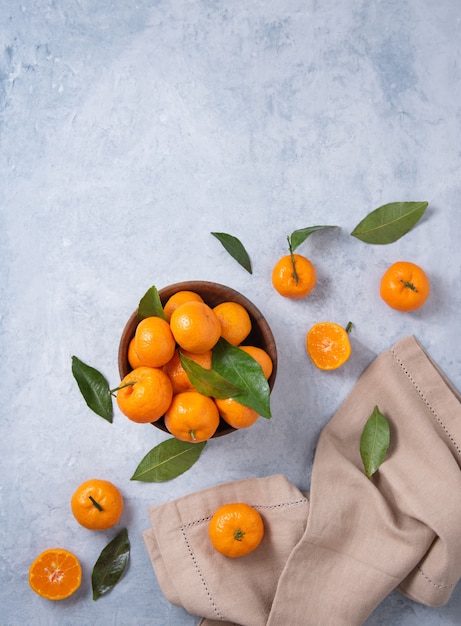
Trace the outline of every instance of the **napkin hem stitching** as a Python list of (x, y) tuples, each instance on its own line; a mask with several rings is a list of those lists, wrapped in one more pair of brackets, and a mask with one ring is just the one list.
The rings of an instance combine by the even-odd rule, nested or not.
[(391, 352), (394, 358), (409, 380), (416, 391), (439, 425), (446, 434), (460, 456), (461, 456), (461, 449), (458, 445), (456, 441), (444, 423), (425, 396), (421, 389), (415, 380), (406, 366), (393, 349), (392, 348)]
[(417, 568), (416, 568), (421, 576), (430, 584), (435, 587), (441, 589), (453, 589), (455, 585), (449, 584), (437, 583), (432, 580), (418, 565)]
[[(193, 565), (196, 570), (208, 597), (208, 599), (216, 615), (221, 621), (225, 618), (218, 608), (214, 599), (209, 589), (207, 584), (206, 579), (199, 565), (194, 551), (190, 543), (186, 533), (185, 528), (190, 525), (185, 526), (181, 526), (181, 530), (189, 553), (193, 563)], [(200, 522), (204, 521), (208, 518), (203, 518)]]

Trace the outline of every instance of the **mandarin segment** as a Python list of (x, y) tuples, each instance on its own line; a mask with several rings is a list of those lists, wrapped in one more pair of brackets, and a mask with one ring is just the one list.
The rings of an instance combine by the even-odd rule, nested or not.
[(36, 593), (42, 597), (51, 600), (62, 600), (69, 597), (80, 587), (82, 575), (82, 569), (78, 558), (71, 552), (62, 548), (52, 548), (42, 552), (33, 562), (30, 567), (28, 577), (30, 587)]
[(306, 349), (313, 362), (319, 369), (326, 370), (333, 370), (338, 368), (344, 364), (349, 358), (351, 353), (351, 346), (347, 331), (341, 326), (332, 322), (320, 322), (313, 325), (306, 335)]
[(218, 318), (212, 309), (206, 303), (190, 301), (179, 306), (173, 313), (170, 321), (170, 325), (174, 338), (181, 348), (196, 354), (204, 353), (210, 350), (215, 346), (221, 335), (221, 325)]
[(173, 396), (172, 384), (167, 374), (160, 369), (143, 366), (131, 371), (124, 377), (119, 386), (116, 398), (118, 406), (122, 413), (131, 420), (138, 423), (154, 422), (161, 418), (169, 406)]
[(251, 332), (252, 326), (251, 319), (246, 309), (241, 304), (234, 302), (223, 302), (212, 308), (219, 320), (221, 325), (221, 336), (232, 345), (237, 346), (245, 340)]
[(239, 502), (222, 505), (216, 510), (210, 520), (208, 527), (208, 533), (213, 547), (220, 553), (227, 557), (234, 558), (245, 556), (256, 549), (260, 544), (264, 536), (265, 529), (263, 520), (259, 512), (253, 507), (245, 503)]

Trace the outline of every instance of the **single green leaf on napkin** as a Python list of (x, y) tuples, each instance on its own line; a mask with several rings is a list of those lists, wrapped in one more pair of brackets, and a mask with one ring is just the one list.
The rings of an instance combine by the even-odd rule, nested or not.
[(144, 482), (162, 482), (170, 480), (182, 474), (192, 467), (199, 458), (207, 442), (191, 443), (178, 440), (175, 438), (170, 438), (161, 443), (148, 452), (137, 467), (131, 479)]
[(108, 592), (118, 583), (126, 569), (130, 558), (130, 544), (127, 531), (126, 529), (122, 529), (113, 540), (110, 541), (102, 551), (92, 571), (92, 580), (93, 600), (98, 600), (100, 597)]
[(319, 230), (330, 228), (335, 228), (335, 226), (325, 225), (318, 225), (296, 230), (288, 237), (288, 241), (291, 254), (313, 233)]
[(388, 244), (397, 240), (407, 233), (417, 223), (424, 213), (428, 205), (428, 202), (396, 202), (383, 205), (379, 207), (367, 215), (355, 228), (351, 233), (351, 235), (367, 243), (374, 244)]
[(212, 235), (218, 239), (229, 254), (246, 270), (252, 275), (251, 261), (247, 252), (240, 240), (234, 236), (220, 232), (211, 232)]
[(153, 285), (144, 295), (141, 299), (138, 306), (138, 316), (140, 319), (144, 319), (148, 317), (160, 317), (165, 320), (166, 318), (157, 288)]
[(228, 381), (235, 385), (240, 390), (238, 394), (232, 397), (242, 404), (255, 410), (260, 415), (267, 418), (271, 418), (270, 403), (270, 388), (259, 364), (248, 354), (239, 348), (233, 346), (221, 337), (213, 349), (212, 364), (212, 368), (220, 374)]
[(236, 395), (241, 392), (240, 388), (231, 383), (213, 369), (209, 370), (205, 368), (180, 352), (180, 361), (192, 385), (201, 393), (207, 396), (224, 399)]
[(112, 399), (108, 383), (104, 377), (99, 371), (83, 362), (75, 356), (72, 356), (72, 373), (85, 400), (89, 408), (97, 414), (112, 423), (113, 415)]
[(378, 469), (384, 460), (390, 443), (390, 427), (388, 421), (379, 410), (378, 406), (375, 406), (373, 411), (366, 423), (362, 433), (360, 444), (360, 453), (367, 477), (370, 478)]

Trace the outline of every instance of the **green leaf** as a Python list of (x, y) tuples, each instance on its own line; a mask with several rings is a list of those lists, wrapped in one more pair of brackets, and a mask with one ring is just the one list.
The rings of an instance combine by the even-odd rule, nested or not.
[(170, 480), (182, 474), (192, 467), (198, 459), (207, 442), (191, 443), (178, 440), (175, 438), (170, 438), (161, 443), (148, 452), (137, 467), (131, 479), (146, 482), (162, 482)]
[(212, 397), (225, 399), (235, 395), (242, 391), (241, 389), (228, 381), (217, 372), (212, 369), (208, 370), (197, 363), (180, 352), (180, 360), (183, 367), (186, 372), (191, 383), (197, 390), (204, 395)]
[(229, 254), (245, 269), (252, 275), (251, 261), (247, 252), (240, 240), (234, 236), (220, 232), (212, 232), (210, 233), (218, 239)]
[(296, 230), (290, 235), (288, 239), (289, 241), (290, 251), (293, 252), (313, 233), (319, 230), (330, 228), (334, 228), (337, 226), (323, 225), (318, 225)]
[(102, 551), (92, 571), (92, 580), (93, 600), (96, 600), (108, 592), (118, 583), (126, 569), (130, 558), (130, 544), (127, 531), (126, 529), (122, 529), (113, 540), (110, 541)]
[(396, 202), (383, 205), (379, 207), (367, 215), (355, 228), (351, 233), (351, 235), (367, 243), (374, 244), (388, 244), (397, 240), (407, 233), (420, 219), (428, 206), (428, 202)]
[(377, 470), (384, 460), (386, 454), (390, 443), (390, 427), (388, 421), (379, 410), (378, 406), (375, 406), (371, 415), (366, 423), (362, 433), (360, 444), (360, 453), (367, 477), (370, 478)]
[(99, 371), (83, 362), (75, 356), (72, 356), (72, 373), (85, 400), (89, 408), (97, 414), (112, 423), (113, 417), (113, 413), (112, 400), (108, 383), (104, 377)]
[(229, 396), (234, 398), (239, 402), (257, 411), (259, 415), (267, 418), (271, 418), (270, 403), (270, 388), (259, 364), (249, 355), (238, 347), (235, 347), (221, 337), (213, 350), (212, 367), (227, 380), (240, 389), (238, 395)]
[(138, 306), (138, 318), (143, 319), (149, 317), (161, 317), (162, 319), (166, 319), (164, 311), (157, 288), (153, 285), (144, 295), (141, 299)]

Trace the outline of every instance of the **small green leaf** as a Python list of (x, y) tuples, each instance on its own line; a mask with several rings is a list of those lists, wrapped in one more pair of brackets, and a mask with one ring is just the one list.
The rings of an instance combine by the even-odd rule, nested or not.
[(134, 473), (130, 479), (144, 482), (162, 482), (170, 480), (182, 474), (192, 467), (198, 459), (207, 442), (191, 443), (178, 440), (175, 438), (170, 438), (161, 443), (148, 452), (139, 464)]
[(108, 383), (104, 377), (99, 371), (83, 362), (75, 356), (72, 356), (72, 373), (85, 400), (89, 408), (97, 414), (112, 423), (113, 415), (112, 399)]
[(351, 235), (367, 243), (380, 245), (392, 243), (400, 238), (408, 232), (417, 223), (424, 213), (428, 205), (428, 202), (396, 202), (383, 205), (379, 207), (367, 215), (355, 228), (351, 233)]
[(122, 529), (113, 540), (110, 541), (102, 551), (92, 571), (92, 580), (93, 600), (98, 600), (100, 597), (108, 592), (118, 583), (126, 569), (130, 558), (130, 544), (127, 531), (126, 529)]
[(247, 252), (240, 240), (234, 236), (220, 232), (212, 232), (210, 233), (218, 239), (229, 254), (246, 270), (252, 275), (251, 261)]
[(271, 418), (270, 403), (270, 388), (261, 368), (253, 358), (241, 349), (233, 346), (221, 337), (213, 349), (212, 367), (227, 380), (240, 389), (238, 395), (229, 396), (234, 398), (239, 402), (257, 411), (259, 415), (267, 418)]
[(236, 386), (228, 381), (217, 372), (212, 369), (208, 370), (197, 363), (180, 352), (180, 360), (183, 367), (186, 372), (191, 383), (197, 390), (204, 395), (212, 397), (225, 399), (237, 394), (242, 391)]
[(292, 253), (313, 233), (319, 230), (330, 228), (334, 228), (337, 226), (323, 225), (314, 226), (308, 227), (294, 231), (288, 238), (289, 242), (290, 250)]
[(161, 317), (162, 319), (166, 319), (164, 311), (157, 288), (153, 285), (144, 295), (141, 299), (138, 306), (138, 318), (143, 319), (149, 317)]
[(367, 477), (370, 478), (378, 469), (384, 460), (386, 454), (390, 443), (390, 427), (388, 421), (379, 410), (378, 406), (375, 406), (371, 415), (366, 423), (362, 433), (360, 444), (360, 453)]

